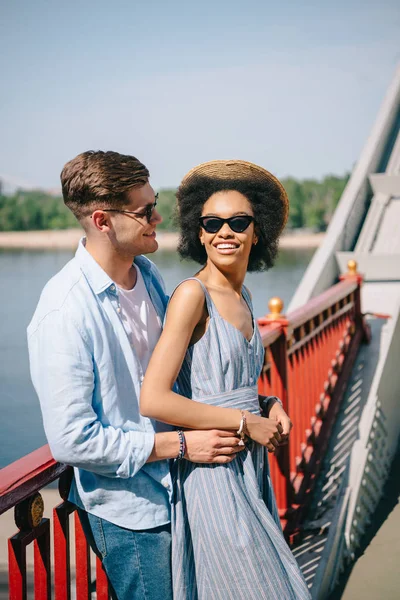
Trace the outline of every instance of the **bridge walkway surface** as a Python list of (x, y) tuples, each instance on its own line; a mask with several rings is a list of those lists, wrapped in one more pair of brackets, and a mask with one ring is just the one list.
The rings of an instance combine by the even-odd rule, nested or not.
[(399, 567), (400, 549), (400, 456), (400, 446), (391, 469), (390, 476), (384, 490), (384, 495), (377, 509), (372, 523), (360, 547), (365, 548), (360, 555), (351, 572), (346, 574), (337, 587), (335, 593), (330, 596), (329, 600), (382, 600), (397, 600), (400, 596), (400, 571)]

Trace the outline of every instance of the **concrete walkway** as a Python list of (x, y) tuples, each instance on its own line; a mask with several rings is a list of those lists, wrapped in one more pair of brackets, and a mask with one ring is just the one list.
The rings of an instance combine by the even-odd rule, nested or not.
[(398, 504), (381, 527), (363, 555), (358, 560), (351, 574), (342, 596), (342, 600), (398, 600), (400, 596), (400, 504)]
[(344, 574), (342, 582), (328, 600), (400, 600), (400, 475), (400, 446), (391, 467), (390, 475), (384, 489), (384, 495), (378, 506), (361, 546), (364, 550), (357, 560), (351, 571)]

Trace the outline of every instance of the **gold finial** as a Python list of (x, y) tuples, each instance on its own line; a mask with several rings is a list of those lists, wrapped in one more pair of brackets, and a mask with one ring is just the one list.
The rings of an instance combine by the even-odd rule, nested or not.
[(270, 311), (268, 318), (273, 319), (277, 319), (283, 317), (282, 312), (284, 305), (283, 301), (278, 297), (274, 297), (269, 300), (268, 306)]
[(349, 275), (357, 275), (357, 263), (355, 260), (351, 259), (352, 260), (349, 260), (347, 264), (348, 272)]
[(35, 494), (15, 506), (14, 513), (14, 519), (17, 526), (21, 531), (28, 530), (36, 527), (41, 523), (44, 511), (44, 504), (43, 499), (39, 492)]

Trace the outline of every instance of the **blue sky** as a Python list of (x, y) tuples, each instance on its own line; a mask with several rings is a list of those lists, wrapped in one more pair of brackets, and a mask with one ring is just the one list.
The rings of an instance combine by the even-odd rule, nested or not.
[(86, 149), (110, 149), (136, 155), (149, 167), (155, 188), (176, 186), (186, 171), (198, 163), (215, 158), (239, 158), (257, 162), (279, 176), (314, 177), (351, 170), (363, 146), (400, 57), (400, 4), (398, 0), (364, 1), (353, 0), (328, 2), (250, 0), (156, 1), (115, 1), (2, 0), (0, 4), (0, 66), (1, 80), (0, 111), (0, 176), (17, 183), (52, 188), (59, 187), (59, 172), (66, 161)]

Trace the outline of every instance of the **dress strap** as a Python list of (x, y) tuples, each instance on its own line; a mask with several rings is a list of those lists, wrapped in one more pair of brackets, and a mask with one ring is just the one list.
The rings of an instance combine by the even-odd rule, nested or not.
[(253, 316), (253, 306), (251, 297), (250, 293), (247, 288), (247, 287), (243, 285), (242, 288), (242, 295), (244, 299), (248, 306), (252, 316)]
[(172, 293), (170, 297), (170, 299), (180, 285), (187, 281), (194, 280), (198, 282), (202, 288), (205, 296), (207, 309), (208, 313), (210, 317), (214, 315), (216, 311), (214, 304), (208, 291), (206, 287), (203, 282), (199, 279), (195, 277), (189, 277), (180, 282), (175, 288)]

